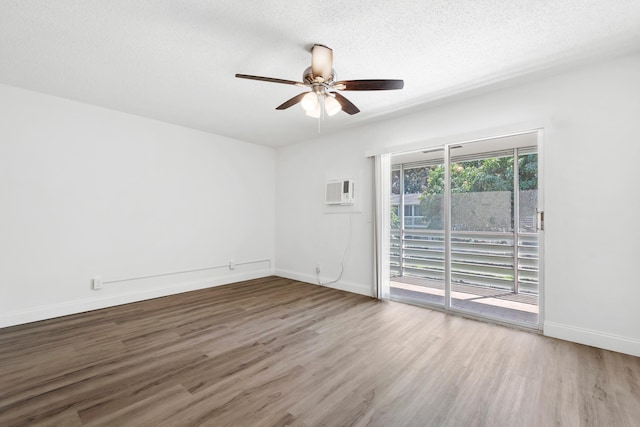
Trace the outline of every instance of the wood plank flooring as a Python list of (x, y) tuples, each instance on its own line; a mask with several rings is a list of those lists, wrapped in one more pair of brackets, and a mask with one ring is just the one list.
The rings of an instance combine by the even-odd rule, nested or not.
[(271, 277), (74, 315), (0, 330), (0, 426), (478, 426), (640, 426), (640, 358), (588, 347), (399, 303), (379, 302), (366, 297), (276, 277)]

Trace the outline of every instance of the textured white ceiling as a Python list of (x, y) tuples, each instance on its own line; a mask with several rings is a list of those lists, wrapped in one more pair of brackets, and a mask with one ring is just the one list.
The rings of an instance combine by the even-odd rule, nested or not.
[(342, 113), (321, 122), (324, 134), (406, 107), (419, 108), (427, 102), (468, 89), (574, 61), (640, 48), (640, 0), (464, 0), (344, 1), (107, 0), (1, 0), (0, 5), (0, 82), (261, 144), (278, 146), (318, 136), (318, 121), (305, 116), (298, 105), (281, 112), (274, 108), (300, 91), (298, 87), (236, 79), (235, 72), (298, 80), (310, 61), (309, 47), (316, 42), (334, 48), (334, 66), (340, 79), (404, 78), (406, 87), (400, 91), (374, 92), (342, 92), (363, 111), (354, 117)]

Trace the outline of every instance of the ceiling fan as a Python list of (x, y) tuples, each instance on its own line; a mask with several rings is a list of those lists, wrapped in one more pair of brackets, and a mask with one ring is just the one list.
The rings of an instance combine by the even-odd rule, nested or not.
[(403, 80), (337, 80), (335, 71), (332, 67), (333, 57), (333, 50), (321, 44), (315, 44), (311, 49), (312, 58), (311, 65), (303, 73), (303, 82), (242, 74), (236, 74), (235, 77), (240, 78), (293, 85), (312, 89), (297, 95), (278, 106), (276, 110), (283, 110), (300, 103), (308, 116), (319, 118), (324, 110), (329, 117), (342, 110), (348, 114), (353, 115), (360, 111), (355, 105), (336, 91), (362, 91), (403, 89), (404, 84)]

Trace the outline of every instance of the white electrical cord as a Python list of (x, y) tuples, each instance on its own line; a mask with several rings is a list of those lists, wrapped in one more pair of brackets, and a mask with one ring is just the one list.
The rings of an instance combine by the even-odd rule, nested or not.
[(341, 262), (341, 270), (339, 276), (335, 280), (323, 283), (321, 282), (319, 269), (316, 269), (317, 283), (321, 286), (325, 286), (336, 283), (341, 280), (344, 272), (344, 264), (349, 252), (351, 244), (352, 236), (352, 220), (353, 214), (349, 214), (349, 230), (348, 239), (343, 256)]

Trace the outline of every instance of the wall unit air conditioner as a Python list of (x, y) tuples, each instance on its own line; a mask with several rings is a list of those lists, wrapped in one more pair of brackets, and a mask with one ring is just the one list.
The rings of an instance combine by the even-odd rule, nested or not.
[(325, 204), (330, 205), (353, 205), (354, 201), (354, 180), (338, 180), (336, 181), (330, 181), (326, 183), (325, 198)]

